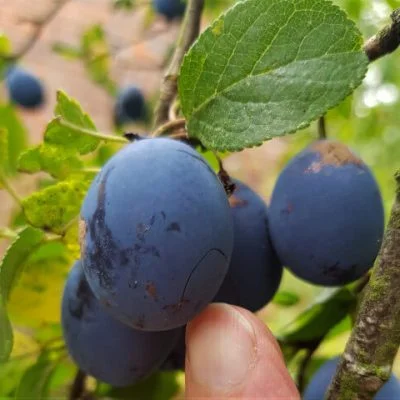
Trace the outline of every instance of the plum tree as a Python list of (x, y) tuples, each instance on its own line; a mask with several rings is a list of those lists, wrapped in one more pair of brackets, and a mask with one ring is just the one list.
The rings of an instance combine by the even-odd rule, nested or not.
[[(324, 398), (336, 370), (337, 365), (339, 361), (339, 356), (329, 360), (323, 364), (313, 376), (303, 395), (303, 400), (320, 400)], [(390, 378), (381, 388), (374, 397), (374, 400), (400, 399), (400, 383), (396, 376), (392, 374)]]
[(156, 370), (165, 359), (176, 343), (180, 333), (180, 329), (160, 332), (146, 332), (138, 331), (112, 318), (102, 307), (93, 294), (85, 278), (80, 261), (77, 261), (69, 274), (64, 291), (62, 306), (62, 324), (63, 332), (69, 353), (80, 368), (87, 373), (103, 381), (116, 386), (127, 386), (136, 382)]
[(139, 120), (144, 117), (145, 111), (145, 100), (142, 92), (137, 86), (131, 85), (126, 87), (119, 91), (116, 101), (114, 109), (114, 120), (117, 125), (121, 125), (126, 123)]
[(42, 105), (44, 101), (44, 90), (40, 80), (29, 72), (17, 66), (9, 68), (6, 75), (6, 84), (10, 99), (14, 103), (25, 108), (32, 109), (36, 108)]
[(279, 258), (295, 275), (314, 284), (330, 286), (342, 285), (358, 279), (372, 267), (381, 245), (384, 227), (384, 212), (379, 188), (369, 168), (343, 144), (328, 140), (321, 140), (314, 143), (291, 160), (280, 175), (273, 192), (270, 207), (270, 228), (272, 241)]
[(240, 306), (254, 312), (260, 309), (270, 301), (278, 289), (282, 275), (282, 267), (272, 246), (269, 234), (268, 219), (268, 209), (263, 200), (252, 190), (242, 182), (235, 180), (236, 188), (230, 202), (234, 225), (234, 245), (228, 273), (214, 301), (219, 302), (224, 302)]
[(185, 8), (185, 2), (182, 0), (153, 0), (153, 5), (157, 13), (161, 14), (170, 20), (175, 18), (180, 17), (184, 14)]
[(144, 139), (128, 145), (107, 162), (90, 187), (81, 209), (81, 251), (84, 268), (88, 281), (95, 295), (116, 318), (138, 329), (149, 330), (166, 330), (184, 325), (207, 305), (215, 296), (227, 272), (233, 245), (233, 229), (232, 216), (224, 189), (217, 176), (202, 157), (188, 145), (171, 139), (158, 138), (154, 139)]

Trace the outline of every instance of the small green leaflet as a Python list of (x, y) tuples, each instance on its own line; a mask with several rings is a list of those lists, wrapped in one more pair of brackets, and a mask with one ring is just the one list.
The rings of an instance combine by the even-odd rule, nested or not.
[(7, 361), (11, 353), (13, 345), (13, 334), (11, 325), (7, 315), (7, 313), (0, 294), (0, 363)]
[(31, 254), (43, 243), (45, 236), (43, 231), (28, 226), (19, 232), (17, 237), (11, 244), (7, 250), (0, 264), (0, 292), (4, 301), (7, 302), (12, 289), (21, 273), (25, 263)]
[(43, 399), (48, 398), (48, 391), (51, 378), (57, 367), (57, 362), (51, 359), (51, 358), (46, 350), (39, 357), (36, 363), (26, 370), (22, 377), (18, 388), (16, 392), (15, 399)]
[(63, 91), (57, 91), (57, 104), (54, 112), (57, 117), (50, 122), (47, 127), (44, 136), (44, 141), (49, 144), (57, 145), (67, 149), (72, 149), (82, 155), (87, 154), (95, 150), (100, 142), (97, 138), (81, 134), (71, 129), (65, 127), (60, 124), (60, 117), (69, 123), (79, 127), (89, 129), (95, 131), (96, 127), (90, 117), (82, 109), (78, 102), (70, 98)]
[(290, 307), (295, 305), (300, 301), (300, 297), (295, 293), (287, 291), (279, 291), (274, 297), (272, 301), (273, 303), (274, 304), (279, 305), (283, 307)]
[(283, 344), (290, 345), (295, 345), (299, 343), (304, 343), (317, 341), (321, 339), (336, 325), (343, 320), (356, 303), (356, 297), (347, 287), (337, 289), (328, 289), (324, 291), (320, 298), (306, 310), (296, 317), (294, 321), (282, 329), (278, 334), (278, 338)]
[(36, 192), (25, 198), (22, 202), (26, 218), (33, 226), (58, 233), (62, 233), (65, 227), (72, 219), (78, 215), (81, 207), (81, 203), (89, 186), (89, 182), (84, 180), (70, 180), (66, 181), (61, 181), (40, 191)]
[(299, 130), (337, 105), (360, 85), (367, 71), (368, 61), (361, 47), (362, 38), (355, 24), (349, 20), (344, 12), (327, 0), (248, 0), (237, 3), (203, 32), (186, 56), (180, 71), (179, 90), (183, 113), (187, 119), (189, 135), (198, 138), (208, 149), (238, 151), (244, 148), (260, 145), (263, 141)]

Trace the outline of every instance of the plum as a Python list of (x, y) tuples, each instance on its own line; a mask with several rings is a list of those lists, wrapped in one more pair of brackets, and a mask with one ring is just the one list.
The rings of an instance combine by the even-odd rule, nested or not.
[(17, 66), (13, 66), (7, 70), (6, 77), (6, 83), (11, 101), (20, 106), (29, 109), (33, 109), (42, 105), (44, 101), (44, 90), (41, 81), (35, 76), (23, 68)]
[(169, 20), (183, 16), (186, 6), (185, 1), (181, 0), (153, 0), (153, 5), (157, 13), (161, 14)]
[(82, 262), (87, 279), (95, 295), (112, 315), (137, 329), (150, 330), (166, 330), (183, 326), (210, 303), (220, 287), (228, 269), (233, 243), (233, 225), (231, 212), (225, 191), (217, 176), (202, 157), (188, 145), (172, 139), (156, 138), (142, 140), (129, 144), (107, 162), (90, 187), (82, 206), (80, 230)]
[(272, 298), (279, 287), (282, 275), (282, 267), (272, 246), (269, 234), (267, 205), (257, 194), (241, 181), (233, 180), (236, 186), (235, 193), (230, 197), (230, 202), (234, 225), (234, 245), (228, 273), (214, 301), (219, 302), (225, 302), (243, 307), (253, 312), (257, 311), (266, 305)]
[(379, 188), (370, 170), (362, 160), (341, 143), (329, 140), (320, 140), (312, 144), (290, 161), (280, 175), (273, 192), (269, 212), (270, 231), (274, 247), (281, 262), (300, 278), (317, 285), (334, 286), (343, 285), (358, 279), (372, 267), (380, 249), (384, 230), (384, 211)]
[(128, 386), (149, 375), (159, 368), (174, 347), (179, 337), (180, 330), (157, 332), (146, 332), (138, 331), (112, 318), (103, 308), (93, 294), (85, 278), (80, 261), (77, 261), (70, 272), (65, 287), (62, 304), (62, 328), (68, 350), (72, 358), (82, 370), (100, 380), (115, 386)]
[[(323, 364), (313, 376), (303, 395), (303, 400), (323, 400), (334, 375), (339, 361), (339, 357), (334, 358), (329, 360)], [(400, 383), (395, 375), (391, 374), (390, 378), (381, 388), (374, 397), (374, 400), (400, 399)]]
[(131, 85), (124, 88), (118, 93), (114, 109), (114, 120), (117, 125), (121, 125), (127, 123), (139, 120), (144, 118), (145, 112), (145, 100), (141, 90), (137, 86)]

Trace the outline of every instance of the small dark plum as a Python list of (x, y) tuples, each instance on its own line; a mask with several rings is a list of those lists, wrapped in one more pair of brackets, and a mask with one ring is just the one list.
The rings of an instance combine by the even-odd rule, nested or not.
[(228, 273), (214, 301), (219, 302), (225, 302), (243, 307), (253, 312), (257, 311), (266, 305), (273, 297), (280, 285), (282, 274), (282, 267), (271, 244), (268, 222), (268, 210), (266, 204), (255, 192), (242, 182), (234, 180), (236, 187), (234, 194), (230, 198), (230, 202), (234, 225), (234, 245)]
[(183, 370), (185, 369), (186, 343), (185, 345), (186, 326), (185, 328), (181, 328), (181, 333), (177, 342), (177, 343), (160, 368), (160, 370), (164, 371)]
[(269, 212), (270, 231), (274, 247), (281, 262), (299, 277), (311, 283), (328, 286), (339, 286), (357, 280), (372, 267), (380, 249), (384, 228), (384, 211), (379, 188), (368, 166), (342, 143), (329, 140), (321, 140), (315, 142), (291, 160), (280, 175), (273, 192)]
[(142, 91), (137, 87), (132, 85), (124, 88), (118, 93), (115, 105), (114, 112), (114, 120), (117, 125), (121, 125), (127, 123), (139, 120), (144, 118), (145, 114), (145, 100)]
[(6, 73), (6, 83), (10, 99), (14, 103), (22, 107), (29, 109), (34, 109), (42, 105), (44, 101), (44, 91), (43, 86), (40, 80), (29, 72), (17, 66), (13, 66), (8, 69)]
[(146, 332), (138, 331), (112, 318), (102, 307), (93, 294), (85, 278), (80, 260), (73, 267), (70, 273), (65, 286), (62, 304), (62, 328), (68, 351), (75, 362), (82, 370), (100, 380), (115, 386), (128, 386), (147, 376), (159, 368), (176, 344), (181, 330), (157, 332)]
[(157, 13), (161, 14), (169, 20), (180, 17), (184, 14), (185, 8), (186, 7), (185, 0), (153, 0), (153, 5)]
[(157, 138), (144, 140), (129, 144), (107, 162), (90, 187), (81, 209), (81, 247), (82, 261), (88, 281), (95, 295), (112, 315), (135, 328), (145, 330), (166, 330), (183, 326), (210, 303), (219, 289), (227, 272), (233, 247), (233, 221), (226, 194), (217, 176), (202, 157), (188, 145), (171, 139)]
[[(336, 371), (339, 360), (339, 356), (334, 358), (329, 360), (323, 364), (313, 376), (303, 395), (303, 400), (321, 400), (325, 398), (325, 395)], [(379, 400), (400, 399), (400, 383), (395, 375), (391, 374), (389, 379), (377, 393), (374, 397), (374, 400)]]

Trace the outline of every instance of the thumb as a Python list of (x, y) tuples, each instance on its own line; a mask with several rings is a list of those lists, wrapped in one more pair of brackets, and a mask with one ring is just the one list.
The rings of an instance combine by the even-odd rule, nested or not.
[(224, 304), (212, 304), (187, 326), (186, 341), (187, 348), (186, 357), (186, 399), (202, 398), (225, 399), (229, 398), (244, 399), (253, 398), (272, 399), (300, 399), (299, 394), (285, 366), (281, 352), (277, 343), (272, 334), (262, 322), (250, 312), (241, 308)]

